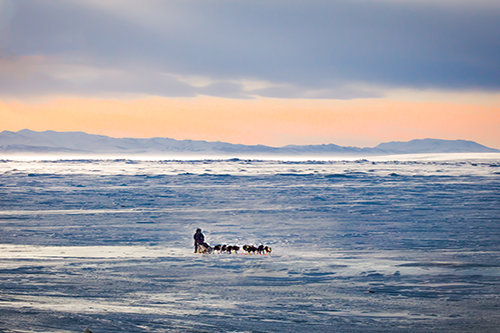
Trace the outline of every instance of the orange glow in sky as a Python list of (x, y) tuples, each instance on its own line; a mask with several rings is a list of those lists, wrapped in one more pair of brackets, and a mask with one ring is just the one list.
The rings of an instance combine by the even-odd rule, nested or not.
[(269, 99), (243, 100), (203, 97), (187, 99), (174, 99), (154, 97), (129, 101), (72, 98), (56, 99), (46, 103), (31, 104), (19, 102), (0, 102), (0, 130), (17, 131), (26, 128), (37, 131), (51, 130), (60, 131), (79, 131), (116, 137), (135, 137), (139, 138), (162, 137), (248, 144), (263, 144), (273, 146), (281, 146), (289, 144), (326, 144), (331, 143), (346, 146), (372, 147), (382, 142), (428, 138), (472, 140), (493, 148), (500, 148), (500, 106), (491, 105), (457, 104), (443, 102), (412, 102), (375, 99), (341, 100), (303, 100)]

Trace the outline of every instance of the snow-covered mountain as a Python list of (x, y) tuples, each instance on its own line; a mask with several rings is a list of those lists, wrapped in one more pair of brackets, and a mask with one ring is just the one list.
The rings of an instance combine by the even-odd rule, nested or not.
[(500, 150), (489, 148), (471, 141), (459, 140), (444, 140), (432, 139), (414, 140), (407, 142), (396, 142), (382, 143), (373, 148), (344, 147), (332, 144), (324, 145), (290, 145), (278, 148), (261, 145), (248, 145), (188, 140), (177, 140), (166, 138), (151, 138), (147, 139), (127, 138), (113, 138), (101, 135), (94, 135), (81, 132), (62, 132), (50, 131), (38, 132), (25, 129), (17, 132), (6, 131), (0, 132), (0, 153), (51, 154), (130, 154), (153, 155), (188, 155), (231, 156), (239, 155), (250, 156), (276, 155), (289, 156), (332, 156), (363, 155), (409, 154), (422, 153), (500, 152)]
[(392, 152), (398, 154), (402, 152), (410, 154), (429, 153), (468, 153), (499, 152), (499, 150), (486, 147), (475, 142), (463, 140), (450, 140), (428, 139), (422, 139), (420, 140), (413, 140), (406, 142), (396, 142), (382, 143), (376, 146), (375, 148), (391, 153)]

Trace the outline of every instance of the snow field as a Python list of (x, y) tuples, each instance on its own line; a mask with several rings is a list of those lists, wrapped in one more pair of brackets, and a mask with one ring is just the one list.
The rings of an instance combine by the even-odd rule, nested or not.
[[(120, 160), (98, 161), (3, 161), (0, 165), (0, 332), (82, 332), (87, 325), (93, 332), (355, 332), (492, 332), (499, 331), (500, 253), (500, 160), (461, 156), (457, 159), (318, 161), (140, 161)], [(225, 254), (193, 255), (192, 233), (201, 226), (209, 244), (266, 244), (274, 248), (271, 256)]]

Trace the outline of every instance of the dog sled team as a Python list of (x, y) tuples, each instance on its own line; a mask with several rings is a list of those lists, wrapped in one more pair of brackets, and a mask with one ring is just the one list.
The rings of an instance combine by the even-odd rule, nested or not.
[(240, 246), (234, 245), (216, 245), (212, 247), (205, 243), (204, 236), (201, 229), (197, 228), (194, 237), (194, 244), (195, 248), (194, 253), (206, 254), (213, 253), (222, 253), (231, 254), (233, 253), (238, 254), (241, 248), (245, 254), (258, 254), (265, 255), (270, 254), (272, 250), (271, 247), (262, 245), (257, 246), (251, 245), (243, 245), (240, 249)]

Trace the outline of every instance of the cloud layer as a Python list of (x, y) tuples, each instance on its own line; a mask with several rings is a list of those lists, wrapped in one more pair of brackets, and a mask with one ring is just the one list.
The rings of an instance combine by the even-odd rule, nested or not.
[(117, 97), (157, 96), (182, 97), (201, 95), (235, 98), (269, 97), (288, 98), (322, 98), (345, 99), (383, 96), (386, 89), (480, 90), (498, 92), (500, 88), (500, 7), (497, 1), (378, 1), (368, 0), (346, 1), (275, 1), (245, 0), (196, 1), (56, 0), (0, 0), (0, 91), (3, 98), (21, 98), (46, 95)]

